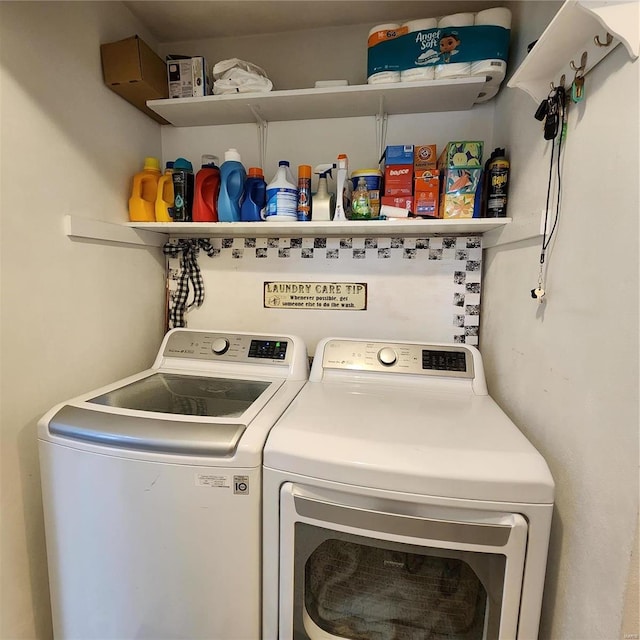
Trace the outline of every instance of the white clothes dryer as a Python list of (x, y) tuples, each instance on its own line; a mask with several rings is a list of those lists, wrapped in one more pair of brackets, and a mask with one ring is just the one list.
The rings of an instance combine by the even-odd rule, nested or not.
[(305, 344), (298, 337), (176, 329), (166, 335), (152, 368), (54, 407), (39, 423), (39, 446), (54, 633), (57, 639), (161, 639), (254, 640), (260, 636), (260, 539), (262, 450), (269, 431), (309, 377)]
[(546, 462), (488, 394), (479, 351), (471, 346), (328, 338), (318, 344), (309, 381), (272, 430), (265, 446), (263, 486), (263, 640), (300, 640), (405, 640), (421, 638), (472, 640), (533, 640), (537, 638), (555, 486)]

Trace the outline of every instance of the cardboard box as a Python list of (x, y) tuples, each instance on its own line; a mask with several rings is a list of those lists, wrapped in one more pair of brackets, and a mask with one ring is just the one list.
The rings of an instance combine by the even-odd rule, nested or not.
[(483, 170), (479, 168), (459, 168), (455, 169), (448, 169), (444, 170), (443, 189), (444, 193), (452, 194), (461, 193), (468, 193), (475, 194), (480, 184)]
[(197, 97), (207, 95), (206, 63), (204, 57), (172, 56), (167, 56), (166, 66), (170, 98), (182, 98)]
[(476, 208), (476, 194), (444, 194), (440, 203), (440, 217), (445, 219), (458, 218), (468, 218), (479, 217), (475, 214)]
[(385, 154), (384, 153), (385, 166), (394, 165), (402, 165), (413, 164), (414, 160), (414, 145), (391, 145), (386, 147)]
[(409, 196), (383, 196), (381, 199), (381, 205), (385, 206), (389, 206), (401, 208), (405, 209), (410, 213), (413, 209), (413, 197)]
[(161, 124), (168, 124), (167, 121), (146, 106), (146, 100), (168, 98), (168, 89), (165, 63), (149, 46), (136, 35), (120, 41), (100, 45), (104, 81), (107, 86), (127, 101)]
[(414, 148), (414, 171), (416, 174), (421, 170), (437, 169), (437, 159), (436, 144), (431, 144), (429, 145), (416, 145)]
[(384, 183), (384, 196), (411, 196), (413, 193), (413, 164), (406, 164), (404, 165), (395, 165), (385, 166)]
[(443, 150), (439, 158), (437, 164), (439, 169), (478, 167), (482, 167), (483, 141), (454, 141), (448, 143)]
[(440, 182), (437, 170), (430, 172), (426, 171), (415, 178), (414, 187), (414, 201), (413, 214), (420, 216), (439, 217), (439, 200)]

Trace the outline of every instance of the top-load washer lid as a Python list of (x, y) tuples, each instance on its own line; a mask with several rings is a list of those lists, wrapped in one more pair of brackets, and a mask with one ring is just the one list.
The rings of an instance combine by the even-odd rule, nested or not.
[(296, 336), (268, 335), (248, 333), (176, 329), (167, 333), (151, 369), (73, 399), (53, 409), (39, 421), (40, 439), (81, 448), (85, 446), (127, 449), (129, 453), (137, 451), (234, 459), (237, 464), (259, 464), (267, 432), (308, 378), (308, 359), (303, 341)]
[(269, 386), (268, 382), (197, 376), (188, 376), (161, 372), (92, 398), (87, 402), (114, 407), (142, 411), (158, 412), (167, 414), (214, 417), (240, 417), (248, 408)]
[[(246, 414), (252, 407), (261, 406), (278, 388), (283, 382), (192, 376), (161, 372), (148, 376), (94, 397), (87, 398), (83, 406), (66, 405), (56, 413), (49, 424), (49, 433), (65, 438), (109, 446), (156, 452), (201, 455), (227, 456), (233, 454), (252, 416)], [(91, 405), (100, 405), (120, 410), (114, 413), (91, 409)], [(172, 419), (171, 416), (189, 416), (193, 419)]]
[[(554, 483), (544, 459), (491, 398), (474, 392), (472, 378), (483, 366), (478, 351), (462, 346), (474, 360), (472, 368), (453, 361), (455, 375), (448, 381), (446, 367), (434, 369), (432, 351), (420, 345), (416, 355), (408, 345), (376, 345), (373, 350), (351, 343), (349, 355), (337, 348), (327, 350), (341, 354), (339, 358), (316, 352), (311, 378), (270, 433), (264, 452), (264, 465), (269, 468), (345, 484), (425, 495), (487, 501), (544, 504), (553, 503)], [(383, 348), (395, 351), (408, 366), (394, 374), (394, 364), (371, 363), (359, 368), (358, 363), (381, 351), (384, 359), (390, 361), (394, 358)], [(426, 367), (424, 376), (419, 374), (421, 367)]]

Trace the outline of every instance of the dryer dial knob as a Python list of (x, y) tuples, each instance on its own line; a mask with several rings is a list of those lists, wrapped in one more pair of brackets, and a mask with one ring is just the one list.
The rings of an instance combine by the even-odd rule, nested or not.
[(229, 341), (224, 338), (218, 338), (213, 341), (211, 348), (212, 352), (217, 355), (221, 355), (225, 353), (229, 348)]
[(385, 347), (378, 352), (377, 357), (380, 363), (386, 366), (391, 366), (396, 363), (397, 359), (397, 354), (393, 349), (389, 347)]

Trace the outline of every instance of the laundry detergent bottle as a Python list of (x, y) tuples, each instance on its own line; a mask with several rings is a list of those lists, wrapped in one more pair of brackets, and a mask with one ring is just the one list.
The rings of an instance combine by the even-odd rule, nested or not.
[(167, 162), (165, 172), (159, 179), (155, 204), (155, 218), (156, 222), (172, 222), (171, 209), (174, 204), (174, 195), (172, 174), (173, 172), (173, 162)]
[(236, 222), (240, 221), (240, 214), (241, 200), (243, 195), (246, 172), (241, 160), (239, 152), (234, 148), (230, 148), (225, 153), (224, 157), (225, 159), (220, 168), (220, 190), (218, 200), (218, 222)]
[(248, 171), (248, 176), (245, 182), (244, 193), (244, 198), (241, 206), (240, 215), (241, 221), (246, 222), (262, 221), (262, 216), (266, 203), (266, 182), (265, 182), (262, 169), (258, 167), (250, 167)]
[(218, 222), (217, 204), (220, 188), (220, 170), (216, 164), (218, 160), (217, 156), (203, 155), (201, 168), (197, 173), (195, 177), (195, 186), (194, 201), (192, 215), (193, 222)]
[(129, 217), (131, 222), (155, 222), (155, 204), (157, 193), (159, 180), (161, 176), (159, 159), (153, 157), (146, 157), (144, 161), (144, 167), (142, 171), (133, 175), (131, 196), (128, 203), (129, 209)]
[(184, 158), (178, 158), (174, 163), (172, 175), (174, 192), (174, 205), (171, 209), (171, 214), (174, 222), (188, 222), (192, 221), (192, 213), (194, 193), (194, 179), (192, 163)]

